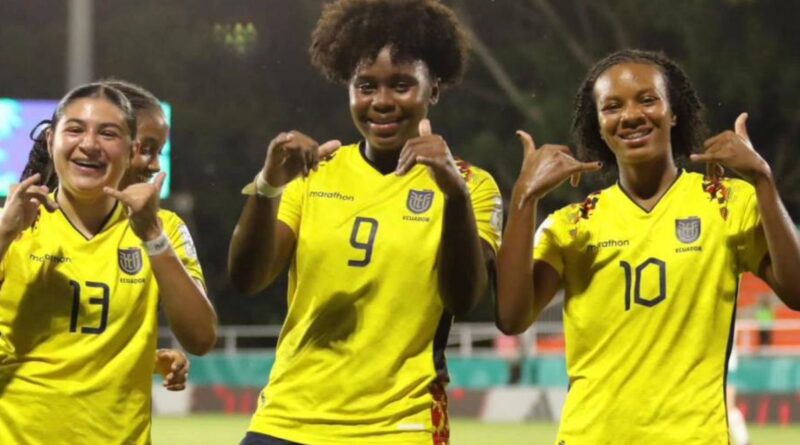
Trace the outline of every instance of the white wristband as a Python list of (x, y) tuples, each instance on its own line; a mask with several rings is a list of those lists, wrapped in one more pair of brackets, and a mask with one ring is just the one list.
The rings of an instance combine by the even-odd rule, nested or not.
[(142, 245), (148, 256), (156, 256), (161, 254), (165, 252), (170, 248), (170, 244), (168, 239), (162, 231), (159, 236), (152, 240), (147, 241), (143, 241)]
[(257, 195), (269, 198), (274, 198), (281, 195), (285, 187), (286, 186), (275, 187), (270, 185), (264, 178), (261, 171), (259, 171), (254, 179), (255, 189)]

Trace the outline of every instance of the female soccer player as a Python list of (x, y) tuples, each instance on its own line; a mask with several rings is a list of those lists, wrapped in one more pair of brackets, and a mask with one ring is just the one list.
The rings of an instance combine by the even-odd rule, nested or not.
[[(800, 308), (800, 249), (794, 227), (781, 202), (769, 166), (755, 151), (747, 134), (745, 113), (736, 120), (734, 128), (703, 141), (702, 106), (688, 78), (675, 63), (659, 53), (625, 50), (604, 58), (591, 69), (577, 96), (573, 128), (585, 157), (600, 162), (579, 162), (564, 145), (545, 145), (537, 149), (530, 135), (519, 132), (526, 152), (521, 172), (514, 188), (510, 216), (498, 258), (498, 326), (508, 334), (520, 333), (529, 327), (561, 286), (565, 291), (564, 318), (570, 387), (556, 443), (728, 444), (724, 382), (727, 352), (730, 348), (738, 278), (743, 271), (755, 271), (771, 285), (791, 308)], [(537, 202), (568, 177), (598, 170), (601, 162), (618, 170), (618, 184), (588, 196), (584, 203), (569, 205), (549, 216), (534, 235)], [(713, 175), (705, 176), (680, 170), (675, 158), (689, 155), (692, 161), (710, 163)], [(719, 177), (718, 164), (737, 172), (744, 180)], [(703, 154), (690, 154), (698, 147), (705, 147)]]
[(486, 263), (492, 261), (499, 237), (500, 199), (496, 184), (486, 172), (464, 163), (456, 163), (443, 137), (432, 133), (426, 113), (438, 100), (442, 87), (458, 82), (464, 68), (466, 49), (462, 31), (452, 11), (435, 0), (385, 1), (343, 0), (327, 4), (312, 36), (311, 61), (330, 79), (348, 85), (351, 118), (365, 140), (339, 148), (338, 140), (320, 145), (299, 131), (282, 132), (269, 143), (264, 167), (245, 190), (249, 196), (232, 239), (229, 261), (231, 278), (236, 286), (250, 294), (264, 288), (289, 266), (289, 311), (280, 337), (275, 364), (243, 444), (447, 444), (448, 432), (444, 387), (447, 377), (443, 353), (453, 315), (465, 314), (474, 307), (487, 285)]
[[(118, 188), (123, 189), (132, 184), (149, 182), (160, 170), (159, 156), (167, 140), (169, 130), (164, 112), (158, 99), (150, 92), (138, 85), (122, 80), (108, 79), (101, 82), (121, 92), (129, 101), (135, 114), (137, 123), (136, 140), (129, 165)], [(54, 173), (46, 139), (47, 131), (53, 124), (48, 119), (35, 127), (34, 132), (38, 131), (37, 137), (32, 136), (34, 143), (28, 162), (23, 171), (21, 181), (37, 173), (43, 178), (42, 182), (51, 189), (57, 187), (57, 178)], [(177, 391), (184, 390), (190, 364), (188, 359), (181, 351), (169, 349), (158, 349), (155, 356), (155, 372), (164, 377), (163, 386), (169, 390)], [(159, 208), (159, 212), (168, 213), (168, 211)]]
[(156, 310), (161, 304), (176, 336), (187, 351), (200, 355), (211, 348), (215, 340), (215, 314), (203, 291), (201, 272), (187, 230), (177, 217), (158, 213), (158, 193), (163, 180), (163, 173), (151, 184), (134, 184), (121, 191), (116, 189), (129, 163), (136, 137), (136, 118), (129, 101), (117, 90), (100, 83), (79, 86), (61, 100), (45, 136), (59, 185), (54, 193), (37, 184), (39, 173), (22, 181), (9, 197), (0, 219), (0, 277), (0, 443), (56, 443), (66, 438), (75, 443), (149, 443), (151, 378), (157, 331)]

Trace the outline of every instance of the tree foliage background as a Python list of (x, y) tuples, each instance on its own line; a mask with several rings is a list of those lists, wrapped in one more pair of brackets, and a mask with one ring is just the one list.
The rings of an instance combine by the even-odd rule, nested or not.
[[(627, 46), (663, 51), (681, 63), (695, 83), (706, 106), (708, 122), (713, 133), (732, 128), (735, 117), (742, 111), (750, 112), (749, 131), (755, 145), (772, 166), (785, 201), (796, 221), (800, 216), (800, 158), (796, 153), (800, 140), (800, 36), (793, 27), (800, 16), (800, 3), (777, 0), (447, 0), (468, 27), (473, 45), (472, 64), (463, 84), (446, 92), (431, 114), (433, 129), (443, 135), (457, 155), (492, 172), (507, 197), (521, 162), (521, 149), (513, 131), (520, 128), (530, 131), (538, 142), (568, 143), (573, 97), (590, 64), (608, 53)], [(225, 280), (227, 244), (244, 200), (238, 192), (262, 164), (268, 141), (281, 130), (298, 129), (320, 140), (335, 138), (353, 142), (359, 137), (350, 120), (345, 87), (328, 84), (310, 65), (307, 50), (310, 34), (324, 1), (312, 0), (94, 0), (95, 76), (123, 78), (143, 85), (173, 106), (173, 197), (162, 205), (177, 210), (191, 225), (209, 288), (223, 324), (280, 323), (285, 315), (285, 281), (253, 297), (239, 296)], [(1, 0), (0, 5), (0, 97), (57, 98), (65, 94), (67, 1), (61, 0)], [(603, 178), (589, 178), (578, 191), (562, 186), (544, 201), (544, 214), (605, 184)], [(470, 317), (476, 321), (493, 318), (489, 299)]]

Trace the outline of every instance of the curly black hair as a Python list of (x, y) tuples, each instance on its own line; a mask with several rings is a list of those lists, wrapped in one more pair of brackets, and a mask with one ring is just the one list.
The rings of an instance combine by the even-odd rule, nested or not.
[(708, 133), (704, 118), (704, 108), (691, 81), (681, 67), (663, 53), (633, 49), (625, 49), (613, 53), (600, 60), (592, 66), (577, 93), (574, 106), (575, 110), (572, 125), (572, 133), (578, 148), (578, 156), (584, 160), (601, 160), (606, 168), (616, 168), (616, 161), (614, 155), (600, 136), (600, 132), (594, 93), (594, 86), (597, 79), (610, 67), (624, 63), (640, 63), (653, 65), (659, 69), (664, 76), (668, 89), (668, 99), (673, 115), (677, 117), (676, 125), (671, 129), (671, 137), (674, 158), (681, 161), (701, 146)]
[(383, 47), (391, 46), (393, 61), (423, 60), (430, 70), (431, 76), (444, 85), (454, 85), (460, 81), (466, 68), (468, 51), (466, 35), (454, 12), (438, 0), (338, 0), (326, 5), (312, 35), (310, 49), (311, 61), (330, 81), (347, 84), (359, 63), (374, 60)]

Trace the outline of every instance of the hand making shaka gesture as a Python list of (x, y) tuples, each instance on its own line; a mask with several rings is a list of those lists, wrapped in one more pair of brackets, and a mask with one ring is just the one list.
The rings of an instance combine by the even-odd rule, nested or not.
[(167, 174), (162, 172), (157, 175), (152, 183), (139, 183), (133, 184), (121, 191), (108, 187), (104, 187), (104, 193), (115, 198), (124, 205), (128, 214), (131, 227), (135, 234), (144, 241), (149, 241), (155, 239), (161, 234), (162, 226), (157, 214), (160, 207), (160, 193)]
[(457, 193), (466, 191), (466, 183), (462, 177), (446, 142), (441, 136), (432, 133), (430, 121), (426, 118), (421, 120), (419, 124), (419, 136), (407, 140), (399, 156), (397, 167), (395, 173), (402, 176), (408, 172), (414, 165), (419, 164), (425, 165), (439, 188), (447, 196), (453, 196)]
[(522, 207), (528, 200), (538, 200), (569, 178), (573, 187), (579, 185), (581, 173), (598, 171), (603, 167), (601, 162), (582, 162), (575, 159), (567, 146), (563, 145), (546, 144), (537, 149), (532, 137), (524, 131), (518, 129), (517, 134), (522, 143), (524, 151), (524, 157), (521, 171), (513, 190), (512, 205)]
[(36, 185), (42, 175), (37, 173), (12, 186), (4, 207), (0, 213), (0, 232), (12, 239), (18, 235), (33, 224), (38, 216), (40, 205), (44, 205), (45, 209), (51, 212), (58, 208), (57, 204), (48, 197), (49, 190), (47, 186), (41, 185)]
[(719, 164), (734, 171), (749, 182), (754, 183), (758, 178), (771, 176), (771, 171), (769, 165), (754, 148), (750, 140), (746, 126), (748, 113), (741, 113), (736, 119), (733, 131), (727, 130), (708, 139), (704, 143), (704, 152), (700, 154), (693, 154), (689, 156), (693, 162), (703, 162), (711, 164)]

